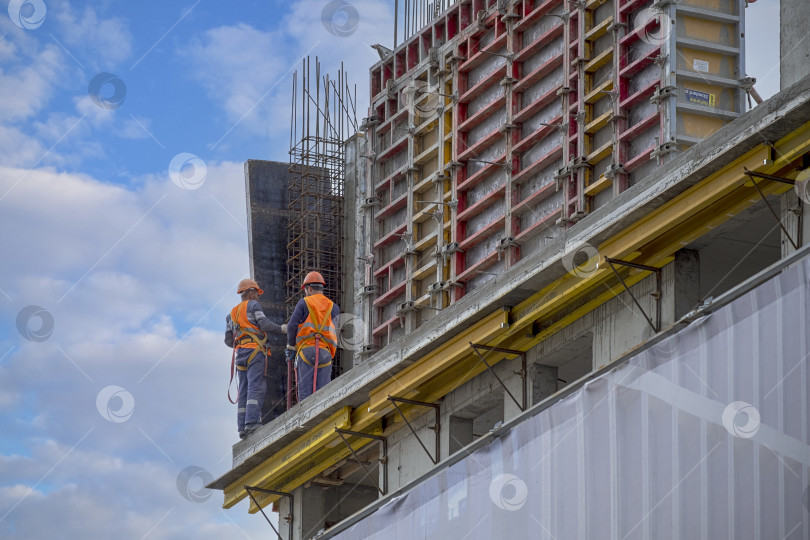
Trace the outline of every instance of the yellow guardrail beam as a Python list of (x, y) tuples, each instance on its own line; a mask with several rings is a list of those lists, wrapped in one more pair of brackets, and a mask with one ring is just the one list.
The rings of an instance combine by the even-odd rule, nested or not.
[(501, 308), (459, 334), (446, 343), (438, 347), (400, 372), (392, 376), (392, 379), (374, 389), (370, 393), (369, 412), (374, 413), (390, 410), (390, 402), (387, 396), (407, 397), (406, 393), (413, 390), (470, 353), (468, 342), (473, 341), (487, 343), (501, 333), (507, 331), (509, 312), (507, 308)]
[(244, 485), (255, 486), (264, 486), (273, 478), (285, 470), (300, 463), (315, 450), (321, 448), (331, 440), (337, 437), (334, 428), (347, 429), (351, 424), (350, 420), (351, 408), (347, 406), (340, 409), (307, 433), (301, 436), (258, 466), (253, 469), (228, 486), (225, 490), (224, 508), (230, 508), (248, 496), (244, 489)]

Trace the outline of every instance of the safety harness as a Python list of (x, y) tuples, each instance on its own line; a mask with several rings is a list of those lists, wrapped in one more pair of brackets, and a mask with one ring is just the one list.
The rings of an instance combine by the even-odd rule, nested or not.
[[(336, 341), (323, 334), (328, 333), (335, 336), (334, 326), (325, 324), (331, 315), (333, 303), (330, 301), (327, 309), (320, 320), (310, 304), (305, 297), (305, 303), (309, 313), (309, 318), (312, 322), (305, 322), (299, 328), (310, 328), (312, 332), (298, 338), (296, 345), (296, 354), (302, 361), (308, 365), (312, 365), (306, 358), (302, 351), (313, 338), (315, 342), (315, 364), (313, 368), (312, 394), (317, 390), (317, 374), (319, 368), (330, 366), (332, 363), (332, 358), (328, 363), (321, 365), (319, 361), (320, 341), (323, 339), (330, 347), (326, 347), (333, 350), (336, 346)], [(296, 387), (298, 385), (296, 369)]]
[[(261, 332), (248, 327), (243, 327), (238, 324), (240, 305), (236, 307), (237, 315), (235, 320), (231, 316), (231, 321), (236, 330), (233, 349), (230, 378), (227, 395), (229, 400), (232, 404), (238, 403), (232, 399), (230, 393), (234, 378), (235, 370), (243, 371), (248, 369), (248, 367), (252, 361), (261, 350), (265, 355), (265, 361), (264, 376), (267, 377), (267, 368), (268, 364), (267, 359), (269, 353), (267, 345), (268, 337)], [(245, 366), (239, 366), (235, 365), (235, 356), (238, 347), (254, 343), (257, 345), (248, 358)], [(238, 401), (239, 382), (237, 377), (237, 399)]]

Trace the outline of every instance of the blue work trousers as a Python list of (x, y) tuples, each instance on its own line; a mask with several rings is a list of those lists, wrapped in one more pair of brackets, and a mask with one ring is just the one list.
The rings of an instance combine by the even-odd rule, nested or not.
[[(298, 390), (298, 402), (310, 396), (313, 392), (313, 380), (315, 377), (314, 369), (316, 347), (306, 347), (301, 350), (301, 355), (302, 353), (308, 362), (304, 362), (297, 354), (295, 362), (296, 372), (296, 382)], [(332, 357), (328, 350), (320, 348), (318, 355), (318, 365), (321, 366), (317, 369), (316, 390), (321, 388), (330, 382), (332, 369)]]
[(255, 349), (239, 348), (237, 351), (236, 366), (247, 366), (246, 370), (239, 369), (238, 374), (239, 389), (238, 394), (238, 408), (237, 423), (239, 432), (245, 432), (245, 425), (256, 424), (261, 424), (261, 414), (266, 388), (264, 376), (265, 364), (265, 356), (263, 352), (258, 351), (248, 366), (247, 359)]

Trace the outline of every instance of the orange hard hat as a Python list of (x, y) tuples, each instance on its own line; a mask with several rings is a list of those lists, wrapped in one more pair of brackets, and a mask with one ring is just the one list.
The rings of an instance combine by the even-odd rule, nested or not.
[(251, 279), (247, 278), (240, 281), (238, 286), (237, 293), (240, 294), (250, 289), (256, 289), (261, 296), (264, 292), (259, 286), (256, 281)]
[(323, 276), (319, 272), (315, 271), (310, 271), (306, 276), (300, 289), (304, 289), (305, 286), (311, 284), (317, 284), (326, 285)]

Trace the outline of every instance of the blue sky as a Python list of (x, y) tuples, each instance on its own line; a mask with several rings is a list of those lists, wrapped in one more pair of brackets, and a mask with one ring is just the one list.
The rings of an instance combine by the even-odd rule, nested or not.
[[(320, 19), (327, 1), (147, 2), (43, 0), (0, 2), (0, 231), (0, 319), (0, 521), (0, 538), (180, 538), (265, 537), (271, 532), (260, 516), (248, 516), (245, 503), (230, 511), (221, 511), (221, 494), (202, 491), (201, 480), (229, 470), (231, 445), (236, 441), (235, 410), (225, 399), (230, 353), (222, 343), (223, 319), (236, 300), (235, 285), (248, 271), (243, 162), (248, 159), (288, 159), (291, 74), (305, 54), (318, 55), (332, 73), (342, 59), (358, 87), (358, 117), (366, 116), (368, 67), (379, 57), (369, 44), (391, 45), (392, 2), (368, 0), (350, 2), (359, 15), (359, 28), (346, 38), (331, 34)], [(749, 8), (749, 74), (760, 79), (759, 91), (766, 97), (778, 90), (778, 12), (776, 0), (761, 0)], [(89, 90), (93, 80), (106, 82), (97, 93)], [(11, 15), (21, 14), (24, 28), (14, 24)]]

